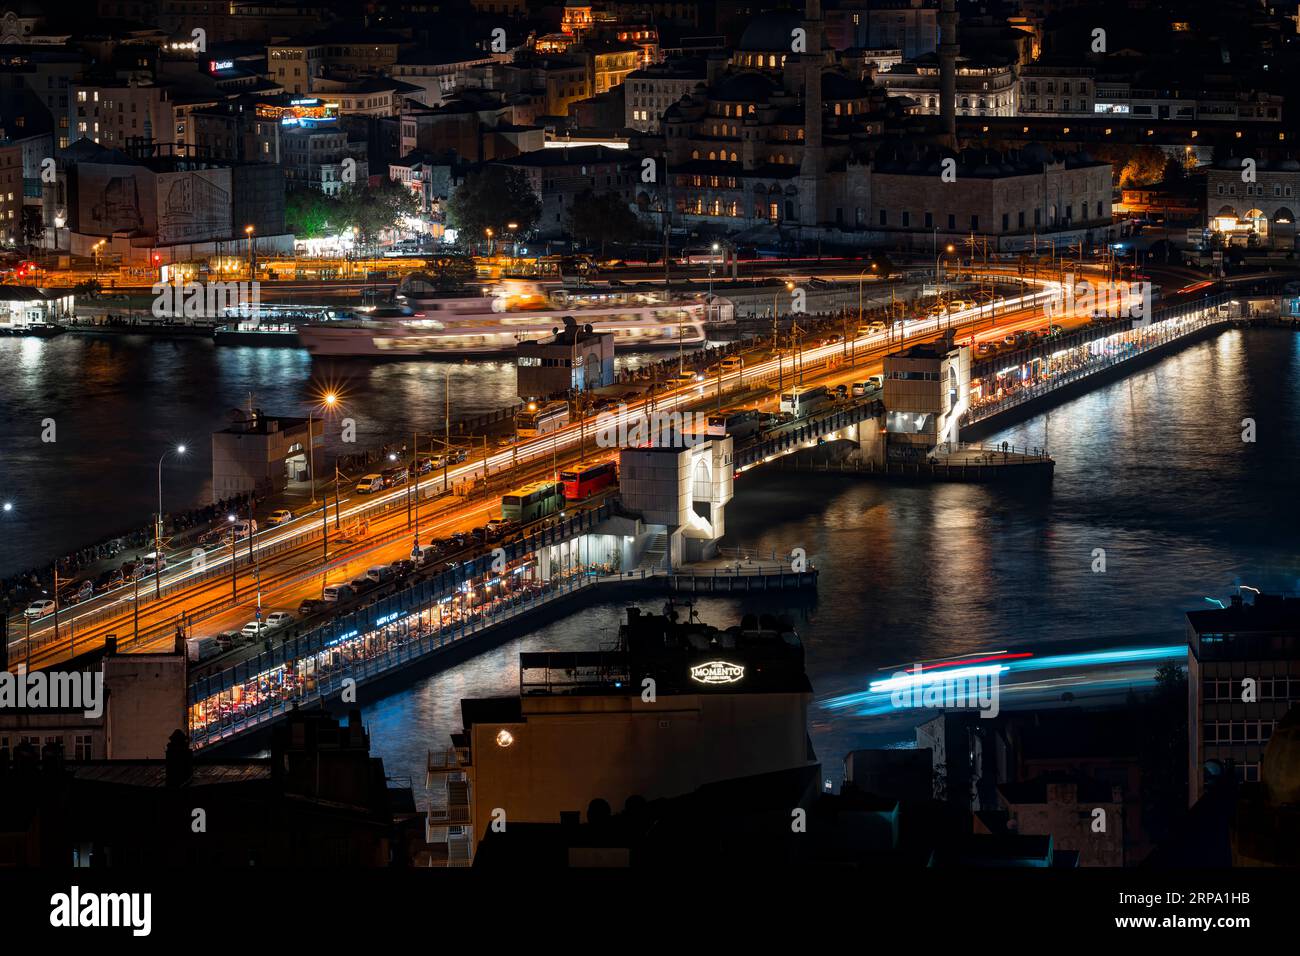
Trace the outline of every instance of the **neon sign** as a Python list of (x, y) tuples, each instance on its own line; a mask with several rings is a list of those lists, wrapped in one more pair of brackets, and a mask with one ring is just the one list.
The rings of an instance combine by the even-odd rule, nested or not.
[(728, 684), (735, 683), (743, 679), (745, 666), (722, 661), (712, 661), (690, 667), (690, 676), (692, 680), (704, 684)]
[(233, 69), (234, 65), (233, 60), (214, 60), (210, 62), (210, 71), (214, 73), (223, 70)]

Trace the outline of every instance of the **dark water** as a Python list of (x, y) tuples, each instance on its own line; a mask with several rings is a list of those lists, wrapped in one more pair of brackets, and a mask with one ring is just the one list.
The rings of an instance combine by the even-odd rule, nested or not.
[[(1068, 643), (1080, 650), (1102, 645), (1176, 645), (1183, 641), (1184, 611), (1205, 606), (1204, 595), (1226, 599), (1238, 584), (1292, 592), (1298, 584), (1296, 492), (1300, 469), (1300, 340), (1289, 332), (1235, 330), (989, 439), (1046, 446), (1058, 462), (1052, 488), (1036, 492), (959, 485), (903, 486), (757, 471), (741, 476), (728, 512), (728, 544), (788, 550), (803, 546), (822, 572), (818, 592), (810, 607), (706, 598), (696, 604), (703, 620), (724, 627), (746, 610), (793, 608), (817, 701), (861, 690), (880, 667), (972, 652)], [(389, 772), (422, 780), (426, 749), (447, 746), (449, 733), (460, 728), (460, 698), (517, 693), (517, 656), (522, 650), (590, 648), (615, 636), (623, 605), (606, 603), (581, 612), (374, 704), (362, 714)], [(880, 745), (880, 721), (814, 706), (812, 737), (828, 777), (837, 777), (840, 758), (854, 747)], [(1256, 421), (1257, 442), (1243, 443), (1241, 421), (1248, 416)], [(1105, 550), (1106, 573), (1092, 573), (1093, 550)], [(656, 612), (663, 602), (645, 601)]]
[[(155, 340), (140, 336), (67, 334), (53, 340), (0, 338), (0, 405), (5, 433), (0, 445), (0, 500), (13, 501), (14, 510), (0, 516), (0, 578), (103, 538), (147, 525), (157, 507), (158, 456), (179, 444), (188, 446), (185, 457), (168, 456), (163, 469), (163, 508), (168, 512), (210, 502), (212, 431), (228, 426), (232, 409), (262, 408), (268, 415), (305, 417), (324, 391), (334, 388), (344, 400), (339, 414), (325, 428), (325, 449), (329, 454), (409, 439), (416, 428), (425, 434), (443, 431), (446, 388), (450, 385), (453, 422), (496, 410), (516, 401), (514, 366), (508, 361), (463, 363), (411, 361), (314, 363), (305, 350), (219, 347), (200, 339)], [(337, 421), (346, 415), (356, 421), (356, 446), (342, 446)], [(55, 442), (42, 442), (45, 419), (54, 419)], [(635, 365), (643, 356), (619, 356), (618, 366)]]

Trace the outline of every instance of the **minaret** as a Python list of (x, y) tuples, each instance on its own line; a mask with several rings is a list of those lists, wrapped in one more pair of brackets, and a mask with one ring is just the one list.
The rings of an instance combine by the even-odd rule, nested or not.
[(805, 16), (801, 25), (805, 32), (806, 52), (801, 54), (804, 100), (804, 143), (799, 177), (800, 207), (800, 225), (817, 226), (820, 220), (819, 209), (820, 182), (825, 170), (823, 139), (823, 106), (821, 88), (821, 75), (824, 64), (822, 23), (820, 0), (805, 0)]
[(942, 120), (942, 131), (945, 143), (951, 149), (957, 149), (955, 113), (956, 87), (956, 61), (959, 51), (957, 32), (958, 18), (955, 5), (956, 0), (941, 0), (939, 23), (940, 32), (938, 50), (940, 65), (940, 113)]

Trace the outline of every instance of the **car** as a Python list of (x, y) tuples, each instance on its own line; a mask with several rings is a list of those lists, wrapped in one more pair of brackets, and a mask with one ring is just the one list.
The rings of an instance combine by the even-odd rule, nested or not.
[(512, 520), (503, 518), (497, 518), (489, 521), (485, 527), (489, 535), (500, 535), (505, 533), (513, 528), (516, 522)]
[(316, 613), (324, 609), (331, 602), (320, 599), (309, 599), (302, 600), (298, 608), (298, 614), (305, 617)]
[(449, 458), (451, 465), (462, 463), (468, 460), (468, 451), (461, 449), (457, 449), (450, 453)]
[(495, 444), (497, 448), (503, 448), (508, 447), (515, 443), (517, 439), (517, 436), (507, 435), (501, 437), (496, 440)]
[(292, 512), (288, 509), (279, 509), (274, 511), (268, 516), (267, 521), (268, 525), (274, 526), (281, 525), (293, 520), (294, 516)]
[(457, 531), (451, 535), (448, 541), (451, 550), (460, 550), (466, 547), (470, 540), (470, 535), (462, 531)]
[(355, 488), (356, 494), (370, 494), (383, 490), (385, 485), (383, 476), (379, 474), (370, 474), (362, 477)]
[(415, 570), (416, 566), (415, 562), (410, 559), (398, 559), (391, 563), (390, 567), (397, 576), (402, 577), (410, 573)]
[(362, 576), (349, 581), (349, 586), (356, 595), (361, 595), (375, 588), (379, 585), (367, 576)]
[(31, 602), (24, 612), (24, 615), (29, 618), (39, 618), (51, 613), (55, 610), (55, 601), (51, 599), (43, 599)]
[(276, 628), (284, 626), (292, 622), (294, 618), (292, 614), (286, 611), (274, 611), (266, 616), (265, 626), (269, 628)]
[(365, 573), (365, 578), (374, 584), (382, 584), (392, 580), (396, 576), (394, 569), (390, 566), (372, 566)]
[(165, 556), (150, 552), (142, 558), (135, 570), (136, 574), (142, 576), (146, 576), (151, 575), (166, 568), (167, 564)]
[(835, 393), (838, 398), (842, 399), (848, 397), (849, 391), (849, 386), (845, 384), (840, 384), (835, 387)]
[(1012, 345), (1016, 344), (1017, 340), (1016, 336), (1012, 334), (1009, 334), (1003, 337), (1003, 343), (1007, 345)]
[(349, 584), (345, 583), (343, 584), (331, 585), (324, 588), (322, 594), (322, 601), (326, 603), (334, 603), (347, 601), (354, 597), (355, 593)]
[(241, 636), (245, 638), (256, 638), (263, 632), (268, 629), (268, 625), (255, 620), (249, 622), (244, 625), (240, 632)]
[(435, 456), (433, 457), (426, 457), (419, 460), (417, 467), (419, 474), (427, 474), (436, 469), (443, 467), (442, 456)]
[(386, 487), (391, 487), (406, 482), (408, 475), (407, 468), (399, 466), (383, 470), (382, 477)]
[(124, 582), (125, 578), (121, 569), (110, 569), (103, 572), (97, 576), (94, 582), (94, 587), (97, 592), (103, 592), (121, 586)]
[(244, 641), (241, 631), (231, 630), (222, 632), (216, 636), (216, 640), (219, 646), (223, 651), (228, 650)]

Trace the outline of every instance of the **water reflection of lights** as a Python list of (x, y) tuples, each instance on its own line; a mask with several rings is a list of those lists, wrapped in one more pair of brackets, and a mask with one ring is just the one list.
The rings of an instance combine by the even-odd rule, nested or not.
[[(1133, 686), (1154, 681), (1155, 666), (1164, 662), (1185, 660), (1186, 645), (1173, 645), (1105, 650), (1035, 657), (1027, 654), (995, 656), (1006, 662), (985, 663), (984, 668), (968, 666), (989, 658), (965, 659), (942, 665), (925, 665), (918, 674), (905, 665), (889, 669), (900, 671), (887, 679), (871, 681), (867, 690), (832, 697), (820, 702), (823, 708), (853, 716), (880, 716), (892, 714), (898, 711), (891, 698), (895, 690), (939, 680), (978, 676), (974, 673), (999, 673), (1003, 694), (1041, 691), (1065, 684), (1083, 690), (1105, 691), (1117, 686)], [(1152, 664), (1149, 675), (1138, 678), (1129, 671), (1119, 673), (1118, 668)], [(1088, 668), (1116, 668), (1114, 673), (1066, 673)], [(951, 670), (934, 670), (936, 666), (951, 667)]]

